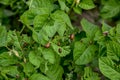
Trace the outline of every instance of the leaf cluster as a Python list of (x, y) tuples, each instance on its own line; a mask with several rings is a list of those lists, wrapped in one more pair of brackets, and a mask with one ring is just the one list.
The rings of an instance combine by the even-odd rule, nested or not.
[(120, 27), (119, 18), (117, 18), (115, 27), (108, 25), (105, 21), (101, 22), (101, 27), (100, 25), (96, 25), (90, 22), (84, 18), (80, 20), (80, 22), (82, 29), (77, 28), (72, 24), (71, 13), (82, 15), (83, 11), (88, 11), (95, 8), (100, 8), (100, 19), (105, 20), (110, 19), (111, 21), (115, 19), (119, 16), (120, 10), (120, 4), (119, 0), (101, 0), (98, 6), (95, 0), (38, 0), (1, 0), (0, 3), (0, 61), (0, 80), (104, 80), (120, 80)]

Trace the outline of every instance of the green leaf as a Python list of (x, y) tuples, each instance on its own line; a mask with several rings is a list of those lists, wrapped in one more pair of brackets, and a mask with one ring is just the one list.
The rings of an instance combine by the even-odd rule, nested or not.
[(107, 43), (107, 56), (108, 56), (112, 59), (118, 61), (119, 61), (120, 53), (120, 44), (114, 41), (111, 41)]
[(73, 55), (75, 62), (79, 57), (79, 55), (80, 57), (82, 53), (86, 50), (87, 46), (87, 45), (79, 41), (77, 42), (75, 42), (74, 48)]
[(70, 4), (72, 4), (73, 0), (65, 0)]
[(33, 30), (32, 36), (34, 40), (38, 43), (43, 45), (47, 44), (48, 40), (49, 42), (48, 36), (46, 36), (45, 32), (43, 32), (42, 30), (38, 32), (34, 31)]
[(85, 19), (82, 19), (81, 24), (83, 29), (86, 33), (86, 36), (91, 39), (94, 38), (95, 34), (99, 28), (95, 25), (91, 23)]
[(63, 72), (63, 68), (58, 64), (60, 63), (55, 63), (57, 64), (50, 65), (49, 64), (48, 69), (45, 73), (45, 67), (43, 66), (40, 67), (40, 69), (43, 73), (47, 75), (47, 77), (48, 77), (52, 80), (62, 80), (62, 76), (64, 71)]
[(101, 42), (100, 38), (101, 40), (101, 36), (103, 36), (102, 30), (99, 29), (99, 31), (98, 29), (95, 35), (94, 40), (99, 42), (100, 40)]
[(21, 38), (23, 41), (23, 42), (28, 43), (30, 44), (32, 41), (31, 37), (26, 34), (23, 34)]
[[(49, 38), (52, 38), (56, 33), (61, 25), (59, 22), (55, 21), (53, 25), (52, 22), (52, 21), (49, 22), (45, 24), (47, 25), (43, 25), (45, 26), (38, 32), (33, 31), (33, 32), (32, 36), (35, 41), (43, 45), (47, 44), (47, 43), (49, 40)], [(50, 25), (51, 23), (52, 25)]]
[(82, 0), (79, 4), (79, 6), (83, 9), (87, 10), (95, 8), (95, 6), (93, 2), (93, 0)]
[(42, 35), (42, 38), (40, 39), (40, 43), (43, 45), (47, 44), (49, 41), (48, 35), (46, 35), (46, 33), (41, 30), (41, 31), (38, 33)]
[(85, 44), (88, 45), (90, 44), (91, 40), (88, 38), (82, 38), (80, 41), (80, 42)]
[(69, 54), (70, 52), (70, 46), (65, 46), (61, 47), (53, 43), (51, 43), (51, 45), (53, 49), (56, 53), (62, 57), (63, 57)]
[(4, 26), (0, 26), (0, 47), (6, 46), (7, 44), (6, 39), (7, 41), (7, 32), (5, 27)]
[[(104, 75), (110, 79), (113, 80), (119, 80), (120, 78), (120, 72), (117, 70), (116, 69), (115, 63), (113, 63), (113, 61), (109, 58), (105, 57), (101, 57), (99, 60), (99, 66), (100, 70), (102, 73)], [(119, 70), (120, 70), (120, 69), (119, 68)], [(113, 75), (114, 75), (114, 76), (113, 77)]]
[(34, 16), (35, 18), (36, 14), (32, 11), (34, 10), (29, 10), (25, 12), (24, 12), (22, 16), (20, 18), (21, 22), (27, 25), (33, 25)]
[(39, 29), (40, 30), (45, 24), (46, 22), (47, 24), (48, 14), (44, 14), (42, 15), (38, 15), (35, 17), (33, 22), (34, 26), (35, 29)]
[(100, 80), (100, 79), (97, 73), (93, 72), (91, 68), (89, 67), (85, 67), (84, 70), (84, 75), (83, 80)]
[(9, 5), (11, 1), (12, 0), (1, 0), (0, 3), (4, 4), (5, 5)]
[(60, 26), (59, 24), (59, 27), (57, 31), (60, 36), (63, 36), (66, 30), (66, 24), (63, 22), (59, 22)]
[[(39, 8), (46, 8), (50, 11), (52, 11), (54, 7), (52, 2), (49, 0), (31, 0), (29, 4), (29, 8), (31, 9), (32, 7), (32, 9)], [(46, 7), (46, 5), (47, 5), (47, 6)]]
[(29, 56), (29, 61), (38, 68), (43, 61), (42, 57), (39, 55), (40, 54), (33, 51), (30, 52), (28, 58)]
[(117, 24), (116, 31), (116, 38), (119, 43), (120, 43), (120, 24)]
[(34, 72), (34, 66), (29, 62), (25, 63), (22, 63), (23, 69), (23, 73), (24, 71), (26, 75), (29, 76)]
[(56, 21), (60, 22), (62, 22), (60, 21), (65, 22), (65, 24), (67, 24), (72, 30), (73, 28), (71, 22), (68, 15), (63, 11), (62, 10), (58, 10), (56, 11), (52, 14), (51, 15), (52, 19)]
[(104, 6), (101, 10), (101, 16), (106, 19), (107, 18), (111, 18), (117, 16), (120, 12), (120, 1), (118, 0), (108, 0)]
[(33, 25), (34, 19), (37, 15), (43, 15), (47, 14), (48, 15), (50, 13), (48, 9), (46, 8), (33, 8), (35, 9), (30, 9), (24, 12), (22, 16), (20, 17), (20, 21), (26, 25)]
[[(85, 46), (84, 45), (80, 46), (81, 48), (82, 49), (83, 46), (83, 50), (80, 50), (79, 49), (78, 52), (77, 51), (74, 52), (77, 52), (78, 55), (79, 53), (79, 58), (78, 56), (75, 62), (77, 65), (82, 65), (87, 64), (93, 60), (95, 56), (95, 53), (97, 49), (97, 46), (93, 45), (87, 46), (89, 47), (85, 49)], [(83, 51), (84, 52), (80, 52), (79, 51)], [(77, 45), (78, 45), (78, 44), (77, 43)]]
[(17, 69), (17, 66), (8, 66), (6, 67), (2, 67), (2, 68), (1, 72), (13, 77), (17, 77), (15, 76), (19, 75), (19, 73)]
[(44, 32), (45, 36), (52, 37), (53, 37), (59, 28), (59, 27), (61, 24), (55, 21), (54, 24), (55, 25), (49, 25), (49, 24), (43, 27), (41, 31), (42, 32)]
[[(0, 21), (1, 21), (4, 19), (2, 18), (6, 18), (16, 15), (14, 14), (16, 13), (8, 9), (0, 8), (0, 16), (1, 20)], [(7, 21), (7, 19), (5, 21), (5, 25)]]
[(30, 80), (51, 80), (49, 78), (39, 73), (36, 73), (32, 75), (29, 79)]
[(82, 14), (82, 10), (78, 5), (77, 7), (73, 7), (74, 12), (78, 14)]
[(65, 3), (65, 0), (58, 0), (59, 4), (60, 4), (61, 10), (65, 10), (67, 13), (69, 10), (69, 9)]
[(65, 0), (58, 0), (59, 4), (60, 4), (61, 10), (65, 10), (66, 6), (67, 7), (65, 3)]
[(14, 45), (17, 49), (22, 50), (20, 43), (19, 38), (20, 35), (16, 35), (18, 34), (14, 31), (9, 31), (7, 37), (7, 43), (9, 43), (10, 45), (10, 43)]
[(48, 72), (47, 70), (46, 74), (51, 80), (62, 80), (63, 70), (63, 68), (59, 65), (54, 65), (50, 66)]
[(101, 4), (104, 5), (109, 1), (107, 0), (101, 0)]
[(107, 24), (103, 22), (102, 26), (102, 30), (103, 32), (108, 31), (111, 29), (111, 28), (112, 27)]
[(35, 31), (34, 32), (33, 30), (32, 35), (33, 40), (39, 43), (40, 43), (41, 38), (42, 40), (42, 35), (38, 33)]
[(42, 50), (42, 54), (45, 60), (47, 60), (51, 63), (54, 64), (55, 62), (55, 51), (54, 53), (53, 49), (49, 48), (50, 49), (43, 48)]
[(120, 23), (118, 24), (117, 25), (116, 30), (116, 34), (119, 35), (120, 35)]
[(18, 63), (18, 60), (15, 58), (17, 57), (15, 57), (11, 54), (10, 56), (10, 53), (6, 52), (2, 53), (0, 53), (0, 66), (8, 66)]
[(110, 28), (109, 33), (110, 33), (110, 37), (113, 36), (117, 35), (116, 34), (116, 29), (117, 28), (114, 27)]

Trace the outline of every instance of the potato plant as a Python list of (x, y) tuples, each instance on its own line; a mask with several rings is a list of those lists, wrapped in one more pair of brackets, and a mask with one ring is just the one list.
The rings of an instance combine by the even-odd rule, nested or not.
[[(119, 20), (120, 8), (120, 0), (18, 0), (0, 0), (0, 80), (120, 80), (120, 24)], [(94, 17), (92, 22), (90, 17), (89, 19), (85, 17), (83, 13), (92, 11), (94, 10), (100, 13), (95, 21)], [(74, 23), (79, 21), (78, 25), (74, 24)], [(79, 17), (79, 16), (83, 18), (78, 19), (75, 17)]]

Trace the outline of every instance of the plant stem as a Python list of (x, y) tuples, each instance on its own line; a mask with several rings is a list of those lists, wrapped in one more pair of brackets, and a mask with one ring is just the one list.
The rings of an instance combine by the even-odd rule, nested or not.
[(26, 25), (28, 29), (29, 29), (34, 32), (33, 26), (32, 28), (30, 25)]
[(25, 27), (24, 25), (20, 31), (20, 35), (22, 33)]
[(5, 46), (10, 52), (11, 50), (8, 46)]
[(76, 0), (74, 0), (71, 6), (71, 9), (74, 7)]
[(71, 12), (73, 7), (74, 7), (76, 0), (74, 0), (72, 4), (68, 13), (69, 15)]

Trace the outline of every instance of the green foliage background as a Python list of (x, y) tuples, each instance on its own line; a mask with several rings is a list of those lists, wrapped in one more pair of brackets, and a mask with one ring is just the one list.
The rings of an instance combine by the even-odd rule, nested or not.
[[(120, 0), (18, 0), (0, 0), (0, 80), (120, 80), (120, 24), (119, 20), (120, 8)], [(78, 23), (78, 19), (74, 17), (78, 15), (81, 16), (84, 12), (93, 10), (96, 9), (99, 13), (98, 20), (94, 23), (90, 22), (83, 16), (79, 21), (80, 26), (74, 25), (73, 21)], [(99, 21), (100, 25), (96, 25), (97, 21)], [(83, 28), (78, 28), (81, 26)]]

